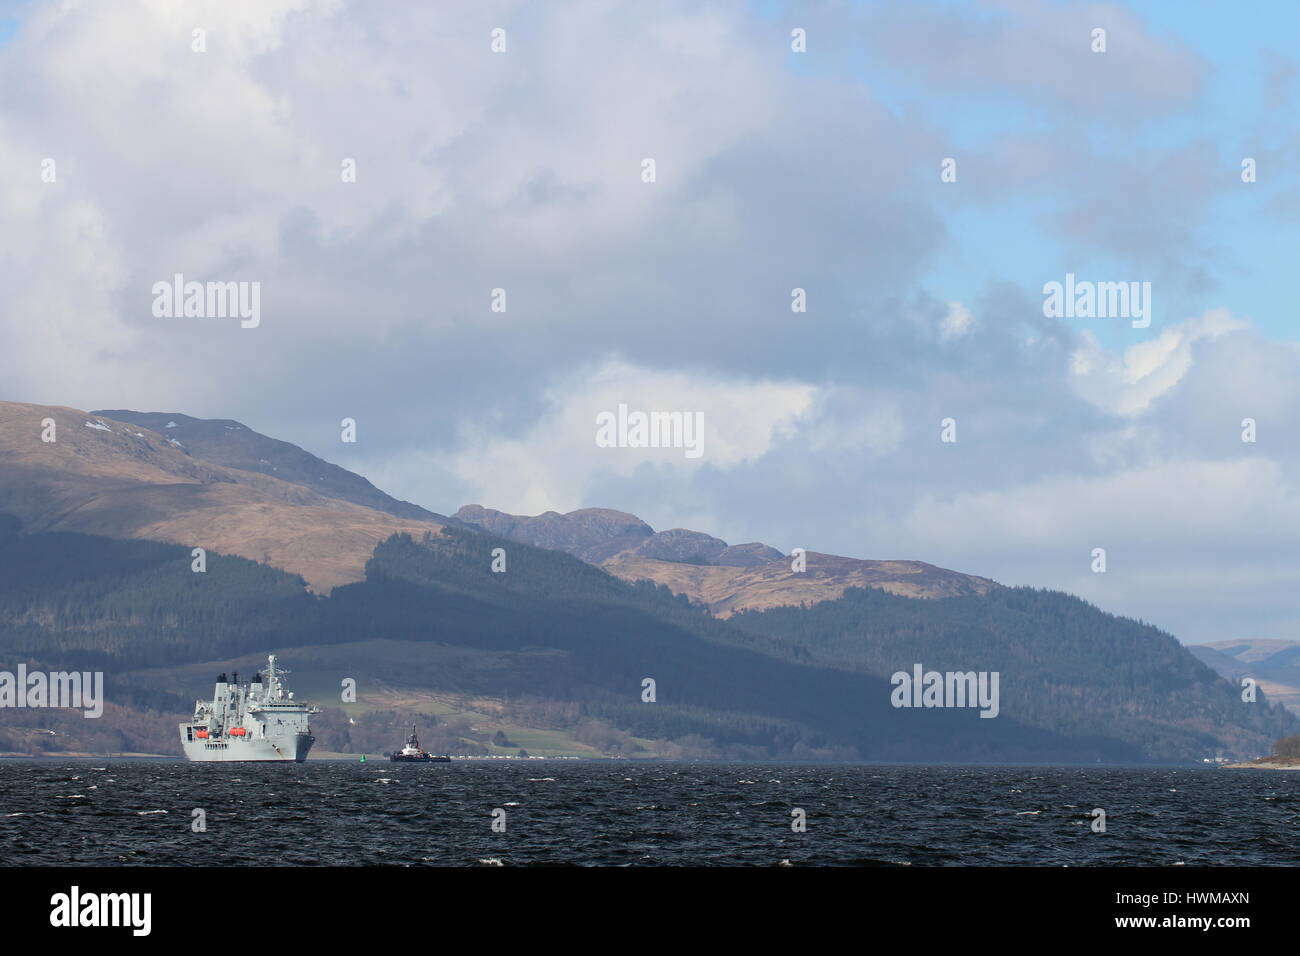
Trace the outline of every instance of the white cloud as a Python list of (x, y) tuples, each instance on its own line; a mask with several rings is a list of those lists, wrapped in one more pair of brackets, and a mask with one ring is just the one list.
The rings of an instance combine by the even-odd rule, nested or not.
[(1245, 458), (1236, 462), (1166, 461), (1137, 469), (1093, 477), (1050, 477), (989, 492), (962, 493), (943, 500), (921, 495), (904, 521), (905, 535), (927, 548), (945, 549), (1051, 550), (1066, 542), (1116, 538), (1137, 541), (1168, 539), (1211, 542), (1225, 536), (1240, 538), (1244, 533), (1256, 541), (1285, 541), (1300, 535), (1300, 498), (1288, 491), (1286, 474), (1274, 461)]
[(1097, 406), (1120, 415), (1131, 416), (1149, 409), (1152, 402), (1176, 386), (1192, 365), (1192, 348), (1196, 343), (1248, 328), (1248, 323), (1231, 315), (1226, 309), (1214, 309), (1197, 318), (1167, 327), (1155, 337), (1130, 346), (1118, 355), (1105, 350), (1090, 331), (1083, 331), (1079, 346), (1071, 356), (1070, 379), (1078, 393)]
[[(1150, 620), (1186, 640), (1203, 641), (1242, 636), (1294, 637), (1295, 611), (1274, 609), (1276, 594), (1300, 590), (1300, 570), (1289, 557), (1300, 534), (1300, 503), (1293, 472), (1275, 462), (1247, 457), (1231, 462), (1167, 461), (1093, 478), (1047, 478), (989, 492), (957, 495), (943, 500), (923, 495), (903, 519), (898, 533), (931, 560), (975, 568), (1000, 581), (1066, 590), (1099, 604), (1104, 609)], [(1093, 548), (1106, 550), (1107, 571), (1099, 575), (1091, 570)]]
[[(583, 505), (593, 485), (611, 478), (676, 481), (703, 467), (725, 472), (763, 456), (778, 442), (792, 434), (798, 420), (811, 406), (815, 389), (805, 385), (770, 382), (729, 381), (683, 373), (657, 371), (611, 360), (555, 383), (546, 393), (546, 411), (521, 437), (505, 437), (492, 428), (466, 428), (461, 449), (450, 457), (449, 468), (478, 498), (499, 509), (519, 513), (572, 510)], [(616, 411), (621, 403), (631, 411), (679, 411), (703, 415), (702, 457), (689, 459), (679, 448), (602, 448), (595, 445), (597, 414)]]
[[(780, 118), (771, 83), (742, 14), (671, 3), (648, 17), (629, 5), (575, 2), (561, 17), (507, 1), (458, 8), (406, 3), (375, 12), (337, 0), (103, 4), (73, 0), (34, 8), (22, 31), (0, 50), (0, 86), (27, 92), (9, 104), (0, 136), (5, 243), (10, 254), (0, 266), (0, 329), (10, 341), (0, 371), (14, 387), (92, 404), (102, 392), (139, 391), (140, 380), (189, 389), (190, 403), (213, 397), (203, 373), (214, 361), (241, 362), (248, 337), (215, 342), (159, 332), (148, 311), (152, 282), (180, 272), (199, 279), (253, 279), (264, 283), (267, 331), (256, 340), (259, 354), (274, 342), (283, 363), (292, 362), (293, 338), (383, 341), (414, 321), (433, 329), (464, 328), (469, 315), (491, 328), (537, 319), (545, 281), (600, 286), (601, 276), (574, 274), (574, 263), (589, 262), (672, 219), (677, 198), (720, 153)], [(17, 305), (69, 330), (54, 346), (22, 326)], [(518, 293), (507, 316), (487, 316), (488, 291), (499, 285)], [(510, 32), (509, 53), (492, 54), (489, 30), (504, 23)], [(39, 160), (49, 154), (60, 164), (58, 184), (40, 183)], [(638, 179), (642, 156), (657, 158), (660, 180), (651, 187)], [(94, 225), (91, 233), (60, 228), (59, 209)], [(704, 206), (719, 217), (709, 229), (734, 231), (724, 208)], [(357, 160), (357, 183), (340, 180), (343, 158)], [(206, 53), (191, 50), (194, 28), (206, 30)], [(39, 253), (45, 269), (25, 265)], [(47, 363), (52, 348), (64, 362)]]
[(959, 302), (951, 301), (948, 305), (948, 310), (943, 319), (940, 326), (940, 338), (944, 341), (949, 341), (960, 338), (966, 334), (970, 329), (973, 317), (969, 309)]
[(815, 403), (800, 419), (798, 433), (806, 442), (809, 450), (818, 455), (866, 454), (880, 456), (894, 453), (900, 445), (905, 429), (902, 416), (894, 397), (883, 391), (845, 388), (826, 388), (817, 390)]

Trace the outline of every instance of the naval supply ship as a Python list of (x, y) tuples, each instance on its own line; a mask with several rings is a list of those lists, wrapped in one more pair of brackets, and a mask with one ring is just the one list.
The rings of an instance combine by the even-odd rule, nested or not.
[(179, 725), (182, 746), (188, 760), (201, 762), (276, 761), (304, 761), (315, 739), (310, 733), (309, 716), (320, 712), (318, 708), (296, 700), (281, 679), (286, 672), (278, 667), (276, 655), (270, 655), (265, 674), (255, 674), (251, 681), (241, 683), (235, 671), (229, 680), (224, 672), (217, 677), (212, 702), (198, 701), (192, 721)]

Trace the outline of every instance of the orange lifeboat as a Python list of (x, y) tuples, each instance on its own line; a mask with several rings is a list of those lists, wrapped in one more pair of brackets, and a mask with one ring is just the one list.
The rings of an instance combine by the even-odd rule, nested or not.
[(195, 736), (201, 739), (205, 739), (209, 737), (208, 731), (204, 730), (199, 730), (195, 732)]
[(247, 734), (247, 730), (241, 727), (232, 728), (229, 732), (229, 736), (244, 736)]

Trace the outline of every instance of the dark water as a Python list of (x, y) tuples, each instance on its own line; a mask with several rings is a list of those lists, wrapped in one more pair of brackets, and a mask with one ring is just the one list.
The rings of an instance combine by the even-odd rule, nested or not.
[[(0, 861), (5, 864), (316, 865), (731, 864), (866, 865), (1292, 865), (1300, 862), (1300, 772), (1246, 770), (667, 764), (520, 761), (398, 767), (385, 763), (318, 762), (301, 765), (207, 765), (176, 762), (48, 760), (0, 762)], [(1106, 809), (1107, 833), (1091, 832), (1091, 810)], [(792, 832), (792, 808), (806, 810), (807, 832)], [(206, 810), (206, 833), (191, 832), (193, 808)], [(506, 833), (492, 832), (493, 808), (505, 809)]]

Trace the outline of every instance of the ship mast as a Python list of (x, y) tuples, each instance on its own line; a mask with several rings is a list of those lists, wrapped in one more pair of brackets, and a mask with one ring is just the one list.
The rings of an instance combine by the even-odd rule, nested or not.
[(268, 700), (278, 701), (283, 699), (283, 694), (280, 677), (283, 672), (279, 669), (276, 655), (272, 654), (268, 658), (266, 696)]

